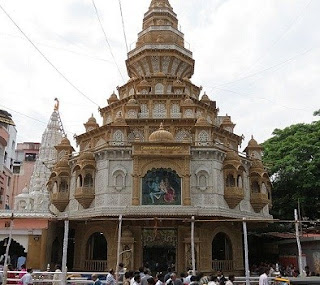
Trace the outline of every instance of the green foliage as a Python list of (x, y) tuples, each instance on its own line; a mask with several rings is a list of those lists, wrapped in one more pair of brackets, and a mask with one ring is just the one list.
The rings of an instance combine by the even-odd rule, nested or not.
[(298, 207), (298, 199), (300, 202), (302, 216), (312, 219), (320, 219), (320, 121), (316, 121), (310, 124), (298, 124), (292, 125), (282, 130), (275, 129), (272, 137), (263, 143), (264, 149), (263, 161), (268, 170), (273, 183), (273, 204), (272, 213), (275, 218), (289, 219), (293, 219), (294, 209)]

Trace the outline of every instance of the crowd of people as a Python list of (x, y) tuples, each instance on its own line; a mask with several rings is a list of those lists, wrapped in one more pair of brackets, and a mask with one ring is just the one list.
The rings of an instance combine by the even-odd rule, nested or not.
[[(120, 264), (120, 268), (119, 272), (118, 279), (123, 285), (234, 285), (235, 275), (229, 275), (227, 279), (221, 271), (217, 271), (216, 274), (205, 275), (201, 273), (194, 274), (192, 270), (178, 274), (172, 271), (171, 267), (168, 268), (166, 273), (159, 272), (154, 274), (151, 273), (150, 269), (142, 267), (140, 267), (138, 271), (129, 271), (123, 272), (121, 268), (122, 264)], [(106, 277), (106, 285), (116, 285), (116, 277), (113, 269), (110, 269)], [(96, 276), (92, 276), (92, 280), (94, 280), (96, 285), (102, 285), (101, 280)]]

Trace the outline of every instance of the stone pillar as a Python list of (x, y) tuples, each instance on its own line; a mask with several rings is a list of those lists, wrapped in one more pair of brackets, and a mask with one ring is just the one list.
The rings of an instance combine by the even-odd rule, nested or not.
[(185, 174), (187, 175), (184, 175), (182, 179), (183, 179), (182, 188), (183, 205), (188, 206), (192, 205), (191, 204), (190, 189), (190, 174)]
[(133, 179), (132, 196), (132, 205), (137, 206), (141, 205), (140, 204), (140, 200), (139, 185), (140, 176), (136, 175), (133, 175)]

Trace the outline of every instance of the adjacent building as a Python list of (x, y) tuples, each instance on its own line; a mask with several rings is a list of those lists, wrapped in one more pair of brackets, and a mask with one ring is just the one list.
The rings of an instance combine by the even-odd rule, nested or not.
[(11, 114), (4, 110), (0, 110), (0, 209), (10, 209), (13, 199), (13, 165), (15, 156), (15, 152), (16, 138), (17, 133), (14, 122), (12, 118)]

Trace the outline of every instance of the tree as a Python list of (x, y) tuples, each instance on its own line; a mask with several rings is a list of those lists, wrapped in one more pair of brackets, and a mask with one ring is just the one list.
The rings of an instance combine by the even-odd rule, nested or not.
[(310, 124), (298, 124), (292, 125), (282, 130), (275, 129), (272, 137), (263, 143), (264, 149), (263, 161), (269, 171), (273, 184), (273, 204), (272, 213), (275, 218), (293, 219), (293, 210), (298, 207), (298, 200), (300, 203), (302, 216), (311, 219), (320, 219), (320, 121), (315, 121)]

